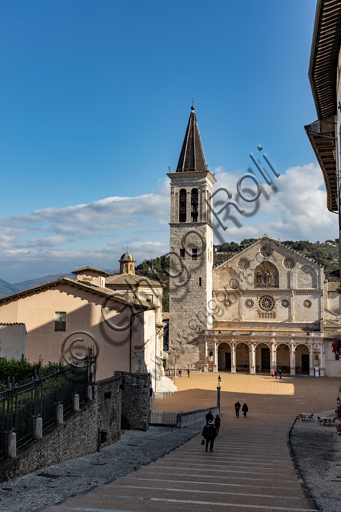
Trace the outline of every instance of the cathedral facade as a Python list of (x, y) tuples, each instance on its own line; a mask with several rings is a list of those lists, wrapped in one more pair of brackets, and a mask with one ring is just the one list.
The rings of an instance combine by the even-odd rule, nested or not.
[(323, 267), (265, 235), (248, 247), (217, 267), (213, 267), (213, 228), (211, 199), (215, 177), (207, 168), (193, 106), (176, 171), (168, 173), (171, 181), (170, 264), (170, 299), (169, 322), (170, 350), (169, 361), (179, 368), (194, 368), (211, 372), (219, 371), (257, 373), (270, 373), (280, 368), (282, 372), (290, 375), (341, 376), (341, 363), (332, 351), (332, 339), (341, 335), (341, 320), (340, 297), (335, 283), (327, 283)]

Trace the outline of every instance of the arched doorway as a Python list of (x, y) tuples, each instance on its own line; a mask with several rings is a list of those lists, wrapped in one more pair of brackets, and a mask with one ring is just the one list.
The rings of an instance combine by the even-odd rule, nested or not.
[(237, 345), (236, 350), (236, 371), (239, 372), (246, 373), (244, 372), (249, 372), (249, 348), (247, 344), (242, 342)]
[(309, 348), (305, 345), (301, 344), (303, 345), (298, 345), (296, 348), (296, 358), (295, 356), (296, 364), (296, 373), (298, 374), (309, 375), (310, 366), (309, 363)]
[(281, 370), (283, 372), (281, 373), (285, 373), (289, 374), (290, 372), (290, 349), (288, 345), (283, 343), (277, 346), (277, 368)]
[(256, 373), (265, 373), (269, 374), (270, 372), (271, 363), (270, 358), (270, 350), (269, 346), (263, 343), (260, 344), (256, 346)]
[(218, 347), (218, 371), (225, 371), (230, 372), (231, 370), (231, 348), (229, 344), (225, 342), (222, 342)]

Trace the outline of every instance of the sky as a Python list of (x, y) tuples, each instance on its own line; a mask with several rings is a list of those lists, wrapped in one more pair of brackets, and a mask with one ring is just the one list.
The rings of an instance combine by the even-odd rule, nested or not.
[[(235, 241), (267, 234), (277, 239), (324, 241), (338, 236), (336, 215), (327, 211), (323, 178), (304, 130), (317, 117), (307, 76), (316, 4), (315, 0), (267, 0), (179, 1), (53, 0), (3, 0), (0, 10), (0, 163), (2, 190), (0, 208), (0, 278), (13, 283), (53, 273), (66, 273), (86, 265), (117, 270), (119, 258), (127, 246), (138, 262), (167, 253), (169, 249), (169, 184), (166, 173), (176, 167), (193, 99), (208, 167), (217, 177), (217, 187), (225, 186), (235, 198), (237, 181), (252, 165), (249, 154), (258, 155), (257, 145), (261, 145), (280, 176), (273, 179), (276, 189), (266, 184), (257, 204), (243, 202), (244, 215), (235, 211), (234, 219), (227, 219), (227, 229), (216, 233), (215, 243)], [(251, 195), (256, 185), (249, 179), (243, 182)]]

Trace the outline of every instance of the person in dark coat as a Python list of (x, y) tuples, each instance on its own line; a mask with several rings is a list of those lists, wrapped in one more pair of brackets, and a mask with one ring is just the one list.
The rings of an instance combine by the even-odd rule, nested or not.
[(213, 415), (212, 415), (211, 411), (208, 411), (207, 415), (206, 413), (206, 423), (210, 422), (208, 421), (213, 421), (214, 419)]
[(281, 380), (282, 377), (282, 371), (279, 367), (278, 369), (278, 373), (280, 377)]
[(245, 418), (246, 416), (247, 411), (248, 413), (248, 407), (246, 403), (245, 402), (242, 408), (242, 411), (244, 415)]
[(210, 452), (214, 451), (213, 450), (214, 441), (217, 435), (216, 430), (211, 420), (204, 427), (202, 433), (203, 436), (206, 442), (205, 443), (205, 450), (207, 453), (208, 449), (209, 444), (210, 446)]
[(214, 424), (216, 431), (217, 435), (218, 435), (220, 427), (220, 419), (219, 415), (216, 415), (216, 418), (214, 420)]
[(180, 378), (182, 374), (182, 370), (179, 370), (179, 376)]
[(189, 379), (190, 376), (190, 371), (188, 368), (187, 373)]
[(236, 402), (234, 406), (235, 407), (236, 417), (240, 418), (239, 417), (239, 411), (241, 407), (241, 404), (238, 402)]

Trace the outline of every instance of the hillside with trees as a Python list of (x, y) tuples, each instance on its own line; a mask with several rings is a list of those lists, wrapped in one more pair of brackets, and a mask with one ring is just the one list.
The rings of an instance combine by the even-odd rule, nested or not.
[[(331, 275), (331, 272), (339, 268), (339, 260), (338, 241), (334, 240), (328, 240), (321, 242), (312, 243), (308, 241), (289, 241), (280, 241), (281, 244), (324, 267), (326, 279), (330, 281), (338, 281), (338, 278)], [(164, 255), (154, 259), (146, 260), (136, 267), (136, 273), (157, 281), (165, 285), (163, 293), (163, 312), (169, 312), (169, 255)], [(240, 244), (233, 242), (226, 243), (214, 246), (214, 266), (219, 265), (258, 240), (254, 238), (243, 239)]]

